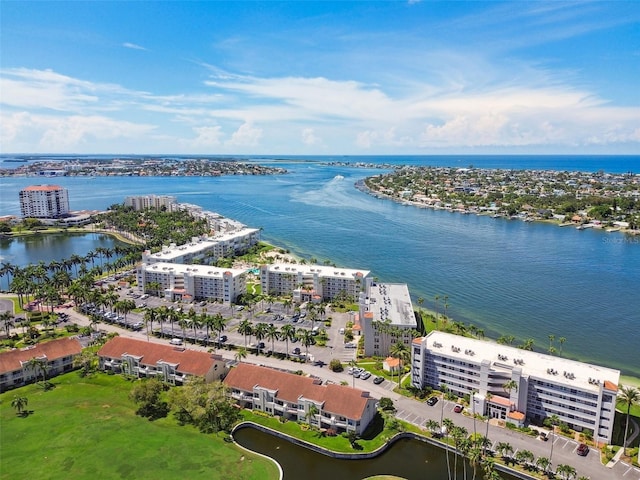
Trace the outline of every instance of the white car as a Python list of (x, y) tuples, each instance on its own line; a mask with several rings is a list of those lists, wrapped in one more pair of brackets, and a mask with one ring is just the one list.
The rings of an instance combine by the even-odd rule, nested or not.
[(182, 339), (178, 338), (172, 338), (169, 343), (172, 345), (182, 345), (183, 342)]

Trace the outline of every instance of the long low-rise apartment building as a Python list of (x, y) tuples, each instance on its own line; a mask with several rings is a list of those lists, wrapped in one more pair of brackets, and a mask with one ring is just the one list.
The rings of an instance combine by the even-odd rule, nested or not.
[(142, 258), (143, 263), (210, 264), (215, 263), (219, 258), (228, 257), (245, 253), (253, 246), (258, 243), (260, 236), (260, 229), (244, 228), (230, 233), (223, 233), (212, 236), (196, 237), (192, 238), (191, 242), (181, 245), (171, 244), (162, 248), (160, 252), (152, 253), (148, 251), (144, 252)]
[(407, 284), (381, 283), (368, 279), (365, 290), (360, 293), (359, 304), (359, 315), (362, 332), (364, 336), (364, 356), (380, 356), (385, 357), (389, 355), (391, 346), (397, 342), (403, 343), (409, 351), (417, 328), (417, 322), (414, 312)]
[(178, 385), (182, 385), (191, 377), (195, 376), (202, 377), (208, 382), (223, 379), (228, 371), (227, 361), (220, 355), (186, 349), (182, 347), (174, 347), (157, 343), (147, 342), (125, 337), (114, 337), (103, 345), (98, 353), (99, 365), (102, 370), (141, 377), (158, 378), (167, 383)]
[(82, 347), (79, 341), (75, 338), (63, 338), (41, 343), (22, 349), (16, 349), (0, 353), (0, 392), (13, 388), (16, 388), (43, 378), (50, 378), (72, 370), (75, 357), (81, 353)]
[(229, 387), (232, 398), (242, 407), (258, 410), (295, 421), (307, 422), (320, 428), (333, 429), (337, 431), (352, 431), (358, 434), (362, 434), (376, 414), (376, 398), (370, 397), (368, 392), (346, 386), (334, 384), (322, 385), (321, 380), (245, 363), (241, 363), (231, 369), (224, 382)]
[(428, 336), (413, 340), (411, 382), (417, 388), (446, 386), (450, 391), (460, 396), (470, 395), (472, 412), (522, 425), (527, 419), (537, 425), (553, 415), (576, 431), (591, 430), (595, 441), (601, 444), (611, 442), (620, 371), (612, 369), (486, 341), (469, 338), (433, 330)]
[(366, 279), (369, 275), (370, 271), (326, 266), (279, 263), (275, 264), (262, 265), (260, 270), (262, 291), (271, 295), (285, 295), (292, 294), (294, 301), (298, 302), (330, 300), (340, 295), (344, 295), (354, 299), (358, 299), (360, 291), (364, 288)]
[(239, 269), (227, 269), (204, 265), (172, 263), (152, 263), (140, 265), (137, 270), (137, 284), (142, 291), (161, 295), (170, 301), (183, 300), (198, 300), (209, 299), (232, 304), (238, 296), (246, 292), (246, 271)]

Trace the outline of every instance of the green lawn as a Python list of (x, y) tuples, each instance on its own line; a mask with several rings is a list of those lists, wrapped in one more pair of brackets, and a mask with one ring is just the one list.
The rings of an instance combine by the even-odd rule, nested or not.
[[(81, 379), (76, 371), (53, 379), (54, 389), (45, 392), (40, 386), (32, 385), (0, 395), (0, 479), (33, 478), (64, 479), (152, 479), (156, 480), (181, 478), (198, 479), (248, 479), (265, 480), (278, 478), (277, 468), (273, 463), (251, 454), (213, 435), (203, 435), (190, 426), (178, 426), (172, 416), (152, 422), (135, 415), (135, 406), (126, 398), (132, 384), (120, 377), (100, 374), (88, 379)], [(10, 404), (15, 395), (28, 398), (28, 407), (33, 413), (26, 417), (18, 417)]]

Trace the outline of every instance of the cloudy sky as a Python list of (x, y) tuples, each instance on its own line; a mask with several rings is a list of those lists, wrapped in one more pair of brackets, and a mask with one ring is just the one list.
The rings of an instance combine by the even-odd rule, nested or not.
[(3, 1), (0, 29), (0, 152), (19, 153), (350, 154), (551, 153), (640, 153), (640, 1), (587, 2), (535, 1), (501, 2), (413, 1), (267, 2), (102, 2)]

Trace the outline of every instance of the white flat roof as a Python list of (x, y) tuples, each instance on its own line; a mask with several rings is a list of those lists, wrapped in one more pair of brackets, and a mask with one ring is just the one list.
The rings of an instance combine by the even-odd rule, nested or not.
[(171, 271), (180, 274), (190, 273), (201, 277), (222, 278), (224, 273), (229, 272), (235, 277), (246, 272), (246, 270), (240, 269), (222, 268), (205, 265), (198, 265), (180, 264), (164, 262), (155, 262), (157, 263), (143, 264), (142, 267), (146, 272), (152, 272), (167, 273)]
[(376, 282), (372, 284), (368, 292), (368, 311), (373, 313), (375, 320), (381, 320), (390, 319), (391, 325), (416, 327), (416, 320), (407, 284), (383, 283)]
[(292, 264), (286, 263), (279, 263), (266, 265), (268, 271), (276, 273), (286, 273), (295, 274), (299, 273), (306, 274), (317, 274), (322, 277), (349, 278), (355, 278), (359, 275), (362, 279), (366, 277), (371, 273), (368, 270), (341, 268), (331, 266), (317, 265)]
[(259, 231), (258, 229), (245, 228), (229, 233), (221, 234), (198, 239), (182, 245), (177, 246), (165, 247), (159, 252), (150, 255), (149, 257), (158, 260), (172, 260), (188, 254), (196, 254), (204, 250), (212, 248), (217, 244), (231, 241), (237, 238), (245, 237), (253, 234)]
[[(475, 339), (438, 331), (431, 331), (426, 338), (426, 347), (430, 350), (436, 352), (441, 351), (445, 355), (479, 363), (483, 360), (490, 360), (494, 369), (498, 370), (502, 369), (507, 370), (517, 367), (522, 367), (523, 374), (546, 379), (553, 382), (574, 385), (583, 390), (592, 390), (596, 393), (599, 389), (599, 385), (593, 381), (610, 382), (617, 387), (619, 383), (620, 371), (556, 356), (525, 350), (491, 341)], [(435, 347), (434, 342), (439, 343), (441, 347)], [(456, 346), (457, 352), (451, 349)]]

